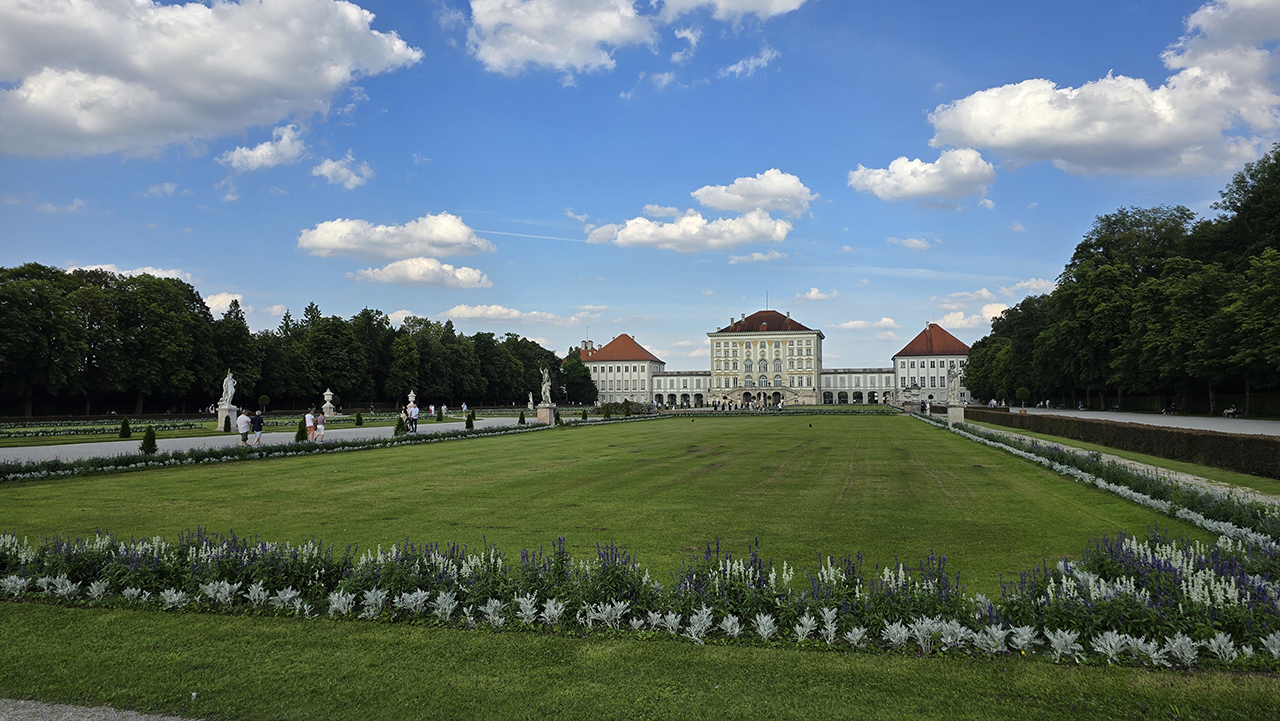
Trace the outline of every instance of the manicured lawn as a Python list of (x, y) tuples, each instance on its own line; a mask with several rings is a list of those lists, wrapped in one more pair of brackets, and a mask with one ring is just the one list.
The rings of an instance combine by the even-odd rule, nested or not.
[(594, 718), (786, 718), (1107, 719), (1262, 719), (1280, 715), (1280, 688), (1272, 674), (1160, 671), (1108, 666), (1058, 667), (1042, 659), (920, 658), (908, 653), (856, 653), (787, 647), (699, 646), (663, 637), (644, 639), (603, 635), (575, 638), (542, 633), (474, 631), (385, 624), (86, 609), (0, 603), (0, 695), (173, 713), (212, 719)]
[[(88, 435), (0, 438), (0, 448), (31, 446), (43, 446), (131, 440), (141, 442), (146, 425), (145, 420), (131, 423), (132, 433), (131, 439), (122, 439), (115, 433)], [(183, 438), (231, 435), (215, 427), (216, 421), (204, 421), (205, 428), (157, 431), (156, 439)], [(266, 433), (281, 432), (292, 432), (297, 429), (295, 424), (291, 426), (269, 426), (264, 429)], [(394, 426), (396, 421), (365, 421), (363, 427)], [(331, 430), (355, 427), (352, 422), (331, 423), (326, 427)], [(434, 419), (422, 418), (419, 425), (434, 423)], [(445, 422), (463, 422), (464, 418), (447, 418)]]
[(1280, 496), (1280, 480), (1239, 473), (1228, 470), (1133, 452), (1067, 438), (1002, 426), (995, 424), (976, 422), (971, 420), (966, 422), (994, 430), (1006, 432), (1011, 432), (1076, 448), (1108, 454), (1158, 467), (1177, 471), (1220, 482), (1252, 489), (1269, 495)]
[(23, 483), (0, 487), (0, 529), (24, 535), (91, 534), (98, 528), (127, 536), (172, 535), (197, 527), (299, 543), (314, 536), (336, 545), (385, 546), (405, 540), (496, 544), (509, 555), (566, 536), (575, 555), (586, 556), (600, 543), (614, 542), (627, 549), (662, 582), (692, 553), (719, 538), (725, 549), (740, 553), (756, 538), (764, 555), (800, 567), (799, 585), (823, 555), (864, 554), (869, 568), (899, 559), (911, 565), (932, 550), (945, 556), (972, 593), (999, 594), (999, 582), (1041, 562), (1077, 554), (1093, 536), (1125, 530), (1141, 535), (1152, 524), (1198, 538), (1209, 537), (1198, 529), (906, 417), (813, 416), (807, 417), (671, 419), (355, 453)]

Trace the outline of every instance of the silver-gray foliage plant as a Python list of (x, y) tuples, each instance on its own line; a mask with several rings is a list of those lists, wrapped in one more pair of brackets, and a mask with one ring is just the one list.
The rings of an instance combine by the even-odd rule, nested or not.
[(278, 610), (287, 609), (293, 607), (294, 603), (300, 596), (300, 592), (290, 586), (280, 590), (272, 597), (269, 600), (270, 605)]
[(1083, 647), (1078, 643), (1079, 633), (1071, 630), (1060, 629), (1058, 630), (1046, 630), (1045, 634), (1050, 646), (1049, 652), (1056, 664), (1065, 657), (1074, 660), (1078, 663), (1083, 657)]
[(481, 608), (481, 612), (485, 615), (485, 619), (493, 628), (498, 629), (502, 628), (505, 624), (506, 620), (502, 614), (505, 604), (497, 598), (489, 598)]
[(516, 614), (521, 623), (528, 625), (532, 625), (537, 622), (538, 614), (538, 607), (536, 594), (529, 593), (515, 596), (515, 601), (518, 606)]
[(455, 591), (446, 591), (440, 590), (437, 594), (435, 599), (431, 603), (432, 610), (437, 619), (446, 623), (450, 620), (453, 612), (458, 605)]
[(736, 615), (732, 614), (727, 614), (720, 622), (719, 626), (730, 638), (737, 638), (741, 633), (741, 626), (740, 621)]
[(15, 575), (11, 575), (0, 580), (0, 589), (12, 596), (17, 597), (22, 595), (27, 589), (31, 583), (30, 579)]
[(1264, 648), (1271, 654), (1274, 659), (1280, 660), (1280, 631), (1276, 631), (1261, 639)]
[(94, 602), (99, 602), (106, 596), (110, 588), (109, 582), (104, 580), (98, 580), (90, 583), (87, 593), (90, 599)]
[(838, 611), (834, 608), (823, 607), (820, 611), (823, 623), (821, 633), (823, 639), (828, 646), (833, 645), (838, 637), (837, 616)]
[(1108, 629), (1094, 637), (1090, 644), (1094, 651), (1105, 656), (1109, 665), (1115, 663), (1118, 659), (1131, 645), (1130, 638), (1126, 635)]
[(1036, 628), (1032, 626), (1016, 626), (1011, 629), (1008, 643), (1010, 647), (1017, 651), (1025, 653), (1034, 650), (1035, 646), (1039, 645), (1042, 641)]
[(329, 608), (328, 612), (329, 616), (347, 616), (354, 608), (357, 596), (353, 593), (347, 592), (340, 590), (335, 590), (329, 594), (328, 598)]
[(763, 641), (768, 641), (776, 633), (777, 629), (776, 620), (770, 615), (762, 612), (756, 614), (753, 620), (753, 628)]
[(1165, 653), (1185, 667), (1193, 666), (1198, 658), (1200, 643), (1193, 640), (1180, 632), (1165, 640)]
[(845, 632), (842, 637), (853, 648), (858, 648), (864, 641), (868, 630), (864, 627), (855, 627)]
[(1006, 651), (1006, 639), (1010, 633), (1008, 630), (999, 628), (994, 626), (987, 626), (977, 633), (974, 640), (975, 647), (989, 655), (992, 655)]
[(706, 635), (713, 626), (713, 618), (711, 609), (704, 605), (696, 613), (690, 616), (688, 626), (684, 635), (699, 645), (704, 645), (704, 640)]
[(911, 634), (907, 627), (898, 621), (886, 624), (881, 634), (882, 639), (886, 641), (895, 649), (900, 649), (910, 640)]
[(794, 629), (798, 642), (804, 642), (809, 636), (817, 627), (817, 621), (807, 612), (799, 619)]
[(180, 609), (188, 603), (189, 597), (185, 591), (170, 588), (162, 591), (160, 597), (163, 610)]
[(387, 591), (375, 587), (364, 592), (362, 600), (363, 609), (359, 618), (370, 619), (375, 619), (380, 615), (384, 604), (388, 595)]
[(560, 602), (556, 599), (552, 598), (545, 601), (543, 605), (543, 610), (541, 614), (541, 619), (547, 626), (556, 626), (560, 621), (566, 604)]
[(1216, 656), (1222, 662), (1228, 664), (1232, 663), (1239, 656), (1239, 652), (1234, 643), (1230, 635), (1224, 632), (1218, 632), (1215, 636), (1204, 644), (1207, 649)]
[(245, 595), (247, 599), (254, 608), (260, 608), (270, 598), (270, 594), (266, 589), (263, 583), (259, 581), (254, 583), (246, 590)]

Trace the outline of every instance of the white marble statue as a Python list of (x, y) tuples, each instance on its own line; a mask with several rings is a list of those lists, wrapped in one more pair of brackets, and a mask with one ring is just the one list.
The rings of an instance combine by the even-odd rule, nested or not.
[(947, 375), (947, 390), (948, 392), (947, 399), (949, 403), (957, 403), (960, 399), (960, 374), (956, 368), (949, 368)]
[(229, 370), (223, 382), (223, 392), (218, 406), (225, 408), (231, 407), (236, 385), (236, 383), (229, 368)]
[(534, 409), (534, 401), (532, 392), (530, 391), (528, 394), (528, 407), (529, 411)]
[(551, 383), (549, 371), (546, 367), (541, 369), (542, 375), (542, 385), (541, 389), (542, 397), (542, 403), (545, 405), (551, 405)]

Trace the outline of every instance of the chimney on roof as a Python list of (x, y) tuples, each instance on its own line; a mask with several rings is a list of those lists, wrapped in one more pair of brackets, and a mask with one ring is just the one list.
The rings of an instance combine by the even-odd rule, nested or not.
[(741, 320), (744, 321), (745, 321), (745, 315), (744, 313), (739, 315), (741, 315)]
[(786, 316), (789, 321), (790, 319), (790, 313), (791, 312), (787, 311)]
[(767, 331), (767, 326), (768, 326), (767, 322), (762, 322), (761, 325), (761, 331)]

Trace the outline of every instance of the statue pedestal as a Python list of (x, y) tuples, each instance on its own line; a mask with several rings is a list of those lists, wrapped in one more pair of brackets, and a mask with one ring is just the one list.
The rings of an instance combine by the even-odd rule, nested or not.
[(231, 431), (235, 433), (236, 427), (235, 419), (238, 409), (233, 406), (226, 406), (217, 408), (217, 430), (221, 431), (225, 427), (224, 424), (227, 418), (231, 418)]
[(326, 402), (322, 407), (322, 411), (326, 418), (334, 418), (337, 414), (335, 408), (331, 402)]
[(965, 419), (964, 408), (963, 406), (949, 406), (947, 410), (948, 426), (952, 426), (959, 423), (964, 423)]
[(556, 406), (544, 403), (537, 406), (537, 422), (543, 424), (550, 425), (554, 424), (554, 418)]

